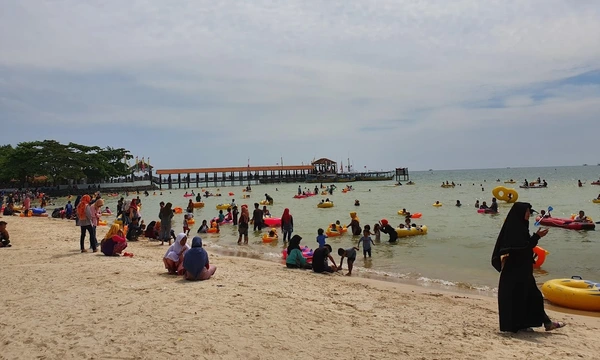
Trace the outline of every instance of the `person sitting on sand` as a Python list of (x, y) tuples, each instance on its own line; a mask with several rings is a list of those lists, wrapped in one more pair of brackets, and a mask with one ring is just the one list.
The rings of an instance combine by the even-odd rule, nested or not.
[(382, 219), (380, 222), (380, 231), (389, 235), (389, 242), (393, 242), (397, 241), (397, 237), (398, 237), (395, 229), (391, 226), (389, 224), (387, 219)]
[(183, 274), (184, 269), (183, 268), (184, 253), (191, 248), (186, 244), (187, 240), (187, 237), (185, 233), (179, 233), (174, 242), (167, 250), (163, 258), (163, 261), (166, 269), (168, 270), (169, 274)]
[(113, 224), (103, 239), (100, 244), (101, 251), (104, 255), (109, 256), (119, 256), (124, 249), (127, 248), (127, 241), (119, 224)]
[(586, 216), (583, 210), (580, 210), (578, 216), (577, 215), (574, 219), (575, 222), (590, 223), (592, 222), (590, 218)]
[(479, 208), (480, 209), (484, 209), (484, 210), (489, 208), (486, 202), (484, 200), (482, 204)]
[(307, 263), (306, 259), (303, 255), (299, 244), (302, 238), (298, 235), (294, 235), (290, 240), (287, 250), (286, 265), (287, 268), (312, 269), (311, 264)]
[(207, 280), (216, 272), (216, 267), (209, 264), (209, 258), (207, 253), (202, 246), (202, 240), (198, 235), (192, 239), (192, 247), (184, 253), (183, 265), (185, 280), (196, 281)]
[(137, 241), (139, 236), (144, 232), (139, 224), (139, 221), (140, 217), (134, 217), (131, 222), (128, 226), (128, 230), (126, 236), (127, 240), (130, 241)]
[[(156, 227), (157, 222), (155, 221), (151, 221), (146, 228), (144, 232), (144, 236), (149, 239), (156, 239), (158, 238), (158, 234), (157, 225)], [(159, 226), (160, 229), (160, 223), (158, 226)]]
[[(315, 250), (313, 254), (312, 264), (312, 268), (315, 273), (332, 273), (338, 270), (336, 263), (331, 255), (332, 250), (331, 245), (327, 244), (323, 247)], [(334, 264), (330, 267), (327, 262), (328, 259)]]
[(201, 225), (198, 230), (197, 233), (207, 233), (208, 231), (208, 229), (207, 220), (203, 220)]
[(3, 221), (0, 221), (0, 247), (11, 247), (10, 241), (9, 236), (10, 238), (8, 231), (6, 230), (7, 222)]

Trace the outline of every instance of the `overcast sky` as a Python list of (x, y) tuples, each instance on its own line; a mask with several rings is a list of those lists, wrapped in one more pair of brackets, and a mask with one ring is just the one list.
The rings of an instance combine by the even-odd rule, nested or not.
[(130, 149), (134, 155), (149, 157), (157, 168), (232, 166), (275, 165), (283, 157), (285, 166), (309, 162), (314, 158), (327, 157), (346, 164), (348, 156), (356, 169), (389, 169), (406, 166), (413, 170), (562, 165), (600, 162), (600, 1), (588, 0), (430, 0), (254, 0), (250, 1), (178, 0), (0, 0), (0, 144), (47, 139)]

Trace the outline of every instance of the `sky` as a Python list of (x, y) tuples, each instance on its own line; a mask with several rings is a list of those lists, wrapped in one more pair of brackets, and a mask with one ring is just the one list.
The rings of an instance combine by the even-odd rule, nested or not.
[(58, 142), (129, 148), (133, 155), (148, 158), (157, 169), (260, 165), (296, 165), (324, 157), (353, 166), (354, 170), (385, 170), (401, 167), (417, 170), (599, 164), (598, 137), (600, 130), (600, 2), (592, 0), (563, 1), (557, 0), (294, 0), (279, 1), (137, 0), (2, 0), (0, 10), (0, 145), (54, 138)]

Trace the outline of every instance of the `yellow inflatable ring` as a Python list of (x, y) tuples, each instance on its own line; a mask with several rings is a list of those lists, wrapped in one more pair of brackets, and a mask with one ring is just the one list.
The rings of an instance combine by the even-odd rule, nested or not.
[(402, 228), (397, 228), (395, 229), (398, 236), (399, 237), (405, 237), (419, 235), (423, 235), (427, 234), (428, 228), (424, 225), (419, 229), (415, 227), (411, 227), (410, 229)]
[(216, 204), (216, 209), (221, 210), (226, 210), (232, 206), (229, 204), (218, 204), (217, 206)]
[(573, 309), (592, 311), (600, 311), (600, 284), (585, 280), (573, 278), (574, 279), (556, 279), (550, 280), (544, 283), (541, 290), (547, 300), (557, 305)]
[(592, 202), (595, 203), (600, 203), (600, 199), (593, 199)]
[[(347, 227), (344, 227), (336, 226), (336, 231), (332, 231), (331, 226), (329, 226), (326, 231), (326, 235), (329, 237), (335, 237), (340, 236), (347, 232)], [(338, 228), (339, 230), (339, 231), (337, 230)]]
[(330, 208), (334, 206), (332, 202), (322, 202), (317, 205), (318, 208)]
[(432, 204), (434, 207), (440, 207), (444, 204), (440, 203), (436, 203)]
[(262, 200), (258, 203), (261, 205), (273, 205), (273, 204), (266, 200)]
[[(498, 186), (492, 190), (492, 194), (496, 199), (504, 201), (508, 203), (512, 203), (516, 202), (518, 198), (518, 194), (516, 190), (504, 187), (505, 186)], [(513, 195), (511, 196), (513, 197), (509, 198), (509, 194)]]

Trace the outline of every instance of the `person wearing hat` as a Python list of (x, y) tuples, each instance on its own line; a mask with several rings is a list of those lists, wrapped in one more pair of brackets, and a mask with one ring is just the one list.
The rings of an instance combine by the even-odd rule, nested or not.
[(398, 237), (396, 230), (391, 226), (389, 224), (387, 219), (382, 219), (380, 222), (380, 231), (389, 235), (389, 242), (393, 242), (397, 241), (397, 237)]
[(539, 240), (548, 233), (548, 229), (539, 229), (531, 236), (529, 232), (529, 218), (531, 213), (535, 212), (529, 203), (521, 202), (516, 202), (510, 210), (499, 234), (492, 255), (491, 261), (492, 265), (500, 274), (498, 289), (498, 302), (500, 331), (512, 332), (525, 331), (531, 332), (533, 327), (544, 325), (546, 332), (564, 327), (565, 323), (551, 321), (545, 312), (543, 296), (537, 286), (533, 273), (534, 254), (533, 248), (537, 246)]

